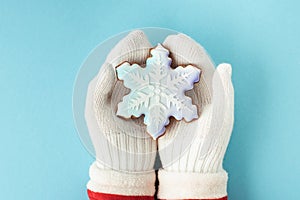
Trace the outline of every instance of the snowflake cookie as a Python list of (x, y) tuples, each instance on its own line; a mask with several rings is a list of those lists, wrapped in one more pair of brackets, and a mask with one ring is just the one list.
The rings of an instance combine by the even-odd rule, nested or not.
[(131, 89), (130, 93), (122, 98), (124, 99), (118, 105), (117, 115), (122, 117), (129, 118), (132, 116), (139, 117), (143, 114), (145, 115), (144, 122), (147, 126), (147, 131), (155, 140), (165, 132), (165, 126), (169, 124), (169, 117), (173, 116), (176, 120), (182, 120), (183, 117), (188, 122), (198, 117), (197, 111), (197, 107), (193, 105), (190, 97), (185, 96), (185, 91), (192, 89), (194, 83), (199, 81), (201, 70), (191, 65), (185, 67), (179, 66), (174, 69), (170, 67), (172, 60), (168, 57), (170, 52), (159, 43), (156, 47), (151, 50), (151, 56), (146, 61), (146, 67), (142, 67), (137, 64), (130, 64), (126, 62), (117, 67), (117, 75), (119, 79), (124, 81), (124, 86)]

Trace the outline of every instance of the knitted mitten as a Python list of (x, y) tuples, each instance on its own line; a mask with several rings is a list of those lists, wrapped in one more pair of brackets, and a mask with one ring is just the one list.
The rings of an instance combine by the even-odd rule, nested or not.
[(139, 31), (134, 31), (118, 43), (108, 55), (97, 76), (90, 82), (86, 102), (85, 116), (90, 135), (95, 151), (97, 160), (90, 166), (90, 180), (87, 185), (89, 197), (94, 200), (99, 199), (112, 199), (122, 197), (122, 199), (153, 199), (155, 191), (155, 173), (153, 169), (156, 153), (156, 142), (146, 132), (146, 128), (143, 124), (141, 119), (123, 119), (116, 116), (117, 105), (128, 91), (116, 77), (115, 68), (123, 62), (127, 61), (131, 63), (143, 64), (148, 56), (151, 46), (143, 32)]
[(172, 57), (174, 66), (191, 64), (201, 69), (201, 77), (199, 82), (195, 84), (194, 89), (185, 93), (192, 98), (194, 104), (198, 106), (199, 119), (193, 121), (188, 123), (183, 121), (177, 122), (173, 119), (167, 129), (166, 134), (159, 139), (158, 143), (160, 158), (162, 163), (163, 169), (159, 170), (159, 188), (158, 197), (162, 199), (227, 199), (227, 194), (226, 190), (227, 182), (227, 174), (222, 166), (224, 156), (230, 137), (232, 131), (234, 114), (234, 93), (231, 78), (231, 66), (228, 64), (221, 64), (215, 69), (213, 64), (203, 48), (190, 38), (182, 34), (168, 36), (163, 45), (170, 50)]

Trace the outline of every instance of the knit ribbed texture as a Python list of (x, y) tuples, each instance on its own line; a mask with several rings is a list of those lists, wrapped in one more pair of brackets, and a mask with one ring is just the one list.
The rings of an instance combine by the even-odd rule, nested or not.
[[(182, 34), (167, 37), (163, 45), (170, 50), (173, 65), (186, 65), (191, 64), (201, 69), (202, 73), (201, 79), (187, 95), (191, 97), (194, 104), (198, 106), (200, 118), (189, 123), (171, 119), (165, 135), (158, 140), (160, 158), (164, 169), (159, 171), (159, 179), (160, 183), (158, 197), (162, 199), (175, 198), (211, 199), (226, 198), (227, 173), (223, 170), (222, 163), (232, 130), (233, 122), (233, 89), (231, 81), (231, 67), (227, 64), (222, 64), (215, 70), (212, 62), (204, 49), (190, 38)], [(142, 119), (127, 120), (116, 116), (117, 105), (128, 91), (116, 77), (115, 68), (123, 62), (137, 63), (143, 65), (149, 54), (150, 45), (142, 31), (135, 31), (119, 42), (108, 56), (99, 73), (95, 79), (91, 81), (88, 90), (85, 115), (92, 141), (95, 148), (97, 160), (96, 164), (92, 166), (90, 175), (91, 179), (88, 185), (88, 189), (93, 192), (111, 193), (123, 195), (150, 195), (154, 193), (153, 167), (156, 153), (156, 141), (146, 134), (146, 128)], [(173, 182), (180, 181), (177, 185)], [(176, 188), (179, 185), (183, 187)], [(189, 187), (193, 185), (197, 187)]]
[(119, 80), (117, 80), (115, 69), (121, 63), (127, 61), (131, 63), (136, 63), (143, 64), (148, 56), (150, 48), (151, 47), (144, 33), (140, 31), (133, 31), (116, 45), (108, 55), (97, 76), (90, 82), (86, 102), (85, 116), (91, 139), (96, 153), (97, 165), (92, 166), (90, 176), (91, 180), (88, 184), (88, 190), (95, 192), (99, 192), (119, 194), (124, 195), (154, 195), (154, 191), (155, 173), (153, 169), (157, 150), (156, 143), (151, 137), (146, 134), (146, 128), (140, 119), (132, 120), (123, 119), (116, 116), (116, 108), (118, 104), (127, 90)]
[[(213, 187), (200, 188), (186, 186), (182, 181), (182, 190), (179, 191), (172, 188), (166, 188), (168, 184), (176, 179), (176, 176), (182, 177), (187, 176), (186, 181), (190, 185), (196, 184), (200, 187), (199, 180), (191, 178), (190, 173), (207, 179), (200, 179), (205, 182), (210, 182), (210, 177), (215, 177), (215, 174), (220, 174), (223, 170), (222, 164), (224, 156), (230, 137), (233, 125), (233, 116), (234, 106), (233, 89), (231, 81), (231, 66), (228, 64), (220, 64), (215, 71), (211, 60), (203, 48), (189, 37), (182, 34), (173, 36), (169, 36), (163, 44), (172, 52), (174, 65), (180, 64), (184, 65), (191, 64), (200, 68), (202, 72), (202, 76), (199, 83), (189, 93), (201, 112), (200, 118), (189, 123), (183, 121), (171, 123), (168, 128), (167, 134), (159, 139), (159, 151), (161, 160), (164, 170), (159, 176), (160, 184), (163, 188), (158, 194), (159, 198), (167, 199), (170, 198), (182, 198), (181, 193), (192, 194), (193, 198), (219, 198), (227, 195), (226, 191), (227, 179), (220, 184), (216, 184), (217, 189)], [(172, 180), (168, 174), (172, 174), (174, 177)]]

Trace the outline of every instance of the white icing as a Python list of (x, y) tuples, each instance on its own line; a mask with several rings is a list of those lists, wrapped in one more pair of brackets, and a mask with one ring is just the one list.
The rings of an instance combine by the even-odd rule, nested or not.
[(132, 116), (139, 117), (143, 114), (145, 115), (144, 122), (147, 126), (148, 132), (155, 140), (165, 132), (165, 126), (169, 124), (169, 117), (174, 116), (176, 120), (181, 120), (184, 118), (188, 122), (195, 118), (198, 118), (197, 111), (197, 107), (193, 105), (191, 99), (186, 96), (184, 92), (193, 88), (193, 84), (199, 80), (201, 70), (191, 65), (185, 67), (179, 66), (174, 69), (170, 67), (171, 63), (171, 59), (168, 57), (169, 51), (159, 44), (151, 51), (152, 57), (149, 57), (146, 62), (146, 67), (144, 68), (137, 64), (130, 65), (127, 61), (117, 68), (117, 74), (119, 79), (124, 81), (124, 86), (132, 90), (128, 95), (123, 97), (123, 101), (118, 104), (117, 115), (122, 117), (129, 118)]

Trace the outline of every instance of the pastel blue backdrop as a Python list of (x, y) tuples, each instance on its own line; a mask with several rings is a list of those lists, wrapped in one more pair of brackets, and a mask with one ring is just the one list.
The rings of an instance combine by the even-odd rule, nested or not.
[(300, 198), (299, 190), (300, 170), (300, 108), (299, 104), (300, 92), (300, 22), (299, 1), (294, 0), (262, 0), (241, 1), (237, 0), (217, 1), (99, 1), (6, 1), (0, 0), (0, 156), (0, 199), (11, 200), (21, 199), (42, 200), (80, 200), (87, 199), (85, 184), (88, 180), (88, 169), (93, 159), (84, 148), (77, 134), (72, 116), (72, 93), (74, 80), (81, 64), (92, 49), (98, 44), (110, 36), (122, 31), (139, 27), (155, 26), (169, 28), (188, 34), (204, 46), (216, 63), (229, 62), (233, 65), (233, 80), (235, 88), (235, 126), (225, 159), (224, 166), (230, 174), (228, 189), (230, 200), (295, 200)]

